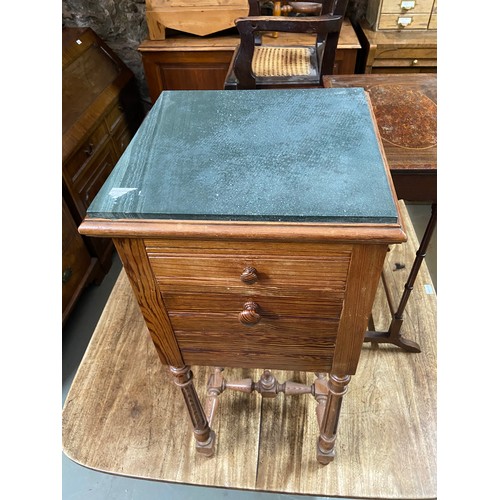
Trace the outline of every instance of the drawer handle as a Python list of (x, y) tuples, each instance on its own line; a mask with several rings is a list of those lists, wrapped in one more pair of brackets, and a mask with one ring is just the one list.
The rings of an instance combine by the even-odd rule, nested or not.
[(400, 5), (401, 9), (407, 11), (415, 8), (415, 0), (402, 0)]
[(239, 313), (238, 318), (241, 323), (246, 326), (251, 326), (255, 325), (260, 322), (261, 318), (259, 311), (260, 308), (258, 304), (254, 302), (246, 302), (243, 307), (245, 307), (243, 311)]
[(62, 283), (66, 283), (71, 279), (73, 272), (71, 267), (67, 267), (69, 268), (64, 269), (62, 273)]
[(243, 271), (240, 277), (241, 281), (247, 284), (251, 284), (255, 283), (258, 279), (258, 277), (257, 270), (253, 267), (246, 267)]
[(419, 62), (418, 59), (414, 59), (411, 64), (414, 65), (418, 65)]
[(93, 143), (89, 143), (87, 148), (84, 151), (84, 152), (87, 156), (91, 156), (92, 155), (94, 151), (94, 147)]
[(397, 23), (400, 28), (404, 28), (412, 24), (413, 20), (413, 18), (411, 17), (399, 17)]

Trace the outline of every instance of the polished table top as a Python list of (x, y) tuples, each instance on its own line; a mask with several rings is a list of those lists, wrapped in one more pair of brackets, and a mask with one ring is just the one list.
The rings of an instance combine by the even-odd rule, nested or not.
[(348, 89), (320, 89), (229, 92), (225, 91), (185, 91), (163, 92), (101, 190), (88, 209), (88, 218), (135, 219), (233, 220), (355, 223), (359, 222), (394, 223), (398, 216), (367, 97), (362, 88)]
[(437, 201), (437, 78), (435, 73), (416, 73), (414, 74), (371, 74), (349, 75), (330, 75), (323, 78), (325, 88), (364, 88), (370, 95), (384, 150), (399, 199), (413, 201)]

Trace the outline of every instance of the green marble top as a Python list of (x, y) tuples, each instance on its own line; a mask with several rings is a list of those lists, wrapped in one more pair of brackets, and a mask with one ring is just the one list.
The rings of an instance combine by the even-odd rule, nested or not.
[(332, 89), (216, 91), (170, 91), (162, 93), (88, 210), (88, 216), (110, 219), (124, 218), (322, 222), (361, 222), (390, 223), (397, 222), (397, 212), (385, 171), (365, 93), (361, 88)]

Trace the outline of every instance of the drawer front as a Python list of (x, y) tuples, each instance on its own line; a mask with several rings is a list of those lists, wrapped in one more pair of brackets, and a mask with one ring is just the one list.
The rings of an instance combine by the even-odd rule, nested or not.
[(111, 141), (108, 142), (98, 155), (86, 166), (85, 175), (81, 177), (77, 183), (75, 183), (75, 188), (79, 203), (79, 209), (83, 218), (86, 210), (102, 186), (104, 182), (111, 172), (116, 162), (116, 155), (112, 147)]
[(248, 295), (236, 293), (232, 294), (222, 293), (218, 294), (184, 293), (162, 293), (162, 298), (170, 314), (182, 314), (191, 315), (196, 312), (202, 315), (216, 314), (231, 317), (238, 321), (238, 315), (244, 308), (244, 304), (250, 301), (259, 305), (259, 312), (263, 319), (270, 320), (278, 320), (283, 317), (312, 318), (324, 320), (340, 320), (343, 302), (343, 295), (339, 294), (315, 300), (307, 296), (301, 297), (301, 300), (297, 300), (293, 297), (273, 297), (256, 293)]
[(116, 128), (113, 132), (112, 137), (118, 159), (123, 153), (132, 139), (132, 135), (125, 121), (123, 120), (118, 123)]
[(106, 123), (110, 132), (113, 132), (116, 127), (122, 122), (125, 122), (125, 116), (121, 107), (117, 102), (108, 113), (105, 118)]
[[(257, 293), (264, 295), (294, 296), (308, 294), (312, 296), (344, 292), (350, 260), (350, 252), (339, 252), (335, 255), (321, 257), (284, 255), (276, 256), (199, 254), (194, 257), (189, 255), (171, 255), (158, 251), (149, 253), (150, 262), (161, 290), (183, 292), (205, 290), (212, 293), (225, 293), (230, 292), (251, 295)], [(254, 269), (255, 280), (247, 277)]]
[[(294, 329), (293, 324), (296, 320), (283, 320), (276, 324), (275, 330), (264, 324), (247, 330), (235, 328), (232, 321), (217, 318), (212, 321), (213, 328), (208, 324), (205, 330), (186, 329), (177, 331), (176, 336), (183, 358), (187, 364), (198, 364), (212, 366), (262, 368), (307, 371), (329, 371), (332, 365), (335, 343), (335, 335), (338, 325), (332, 323), (330, 326), (331, 334), (321, 336), (317, 331), (311, 334), (315, 330), (310, 330), (308, 335)], [(321, 321), (310, 321), (311, 328), (317, 327)]]
[(156, 240), (145, 242), (148, 256), (182, 354), (186, 363), (241, 367), (259, 366), (278, 369), (329, 370), (332, 362), (337, 332), (342, 311), (351, 255), (350, 246), (315, 245), (251, 243), (247, 242), (166, 242)]
[(393, 13), (402, 14), (429, 14), (433, 7), (434, 0), (383, 0), (381, 8), (381, 14), (395, 14)]
[(99, 152), (108, 135), (108, 133), (104, 122), (101, 122), (97, 128), (64, 166), (64, 169), (67, 176), (73, 182), (77, 182), (84, 174), (88, 167), (88, 165), (95, 157)]
[(186, 363), (232, 367), (256, 367), (280, 369), (289, 369), (293, 366), (297, 370), (329, 370), (332, 364), (336, 338), (342, 306), (341, 300), (335, 303), (299, 301), (300, 307), (295, 300), (263, 296), (252, 296), (251, 301), (258, 315), (258, 321), (249, 323), (240, 321), (240, 314), (248, 310), (245, 306), (250, 300), (244, 296), (226, 295), (181, 295), (164, 297), (179, 347)]
[(379, 30), (422, 30), (427, 29), (430, 17), (430, 12), (426, 14), (381, 14), (378, 26)]
[(417, 72), (419, 68), (437, 68), (437, 59), (416, 59), (386, 59), (375, 61), (374, 60), (373, 67), (374, 70), (381, 68), (396, 69), (413, 69)]

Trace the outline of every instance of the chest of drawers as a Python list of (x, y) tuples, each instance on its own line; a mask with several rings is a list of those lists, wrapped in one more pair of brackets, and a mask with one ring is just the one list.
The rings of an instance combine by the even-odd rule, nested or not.
[[(199, 452), (213, 454), (215, 438), (210, 426), (218, 395), (226, 389), (250, 392), (255, 389), (265, 397), (275, 397), (280, 391), (289, 394), (311, 393), (318, 399), (319, 415), (318, 461), (325, 464), (332, 460), (341, 401), (351, 375), (355, 373), (375, 293), (388, 245), (405, 241), (393, 189), (375, 128), (368, 99), (362, 89), (322, 89), (308, 90), (223, 92), (211, 91), (163, 92), (89, 209), (79, 231), (87, 235), (113, 238), (161, 361), (168, 366), (186, 401)], [(205, 411), (193, 386), (190, 365), (214, 366)], [(310, 387), (275, 380), (270, 369), (311, 371), (324, 374)], [(222, 367), (262, 368), (264, 372), (259, 382), (244, 380), (233, 383), (222, 378)]]
[(416, 30), (437, 29), (437, 0), (369, 0), (366, 13), (366, 20), (372, 29), (377, 30)]

